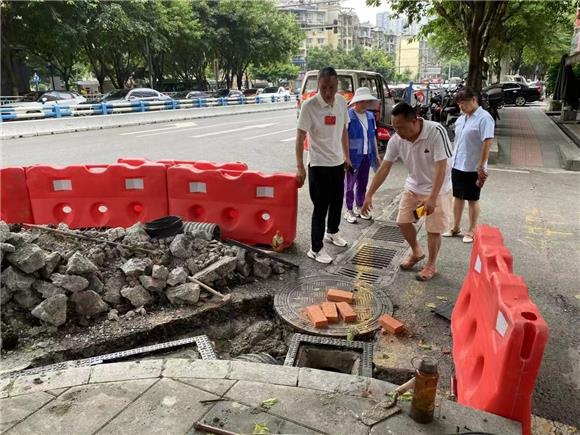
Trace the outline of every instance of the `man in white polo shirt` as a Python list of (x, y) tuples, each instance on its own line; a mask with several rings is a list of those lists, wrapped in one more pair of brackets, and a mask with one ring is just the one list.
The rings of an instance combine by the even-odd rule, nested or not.
[(393, 107), (391, 117), (396, 133), (389, 141), (383, 163), (374, 178), (366, 196), (362, 211), (366, 213), (372, 208), (372, 199), (374, 194), (386, 179), (395, 160), (401, 159), (409, 171), (399, 208), (397, 223), (413, 252), (401, 264), (401, 269), (408, 270), (425, 258), (425, 254), (417, 239), (417, 233), (413, 224), (418, 220), (415, 214), (417, 207), (423, 206), (426, 217), (426, 228), (428, 235), (428, 258), (424, 267), (416, 276), (418, 280), (427, 281), (433, 278), (437, 272), (435, 265), (441, 242), (441, 233), (447, 230), (451, 212), (451, 184), (449, 159), (452, 154), (451, 143), (444, 128), (438, 123), (417, 118), (415, 110), (409, 104), (402, 102)]
[(349, 158), (347, 125), (348, 120), (346, 100), (341, 95), (337, 95), (338, 79), (336, 71), (330, 66), (318, 71), (318, 93), (303, 104), (300, 113), (297, 129), (296, 143), (297, 173), (296, 177), (300, 188), (305, 183), (306, 173), (303, 156), (304, 150), (303, 146), (307, 133), (310, 146), (308, 169), (309, 187), (310, 196), (314, 206), (311, 223), (311, 249), (307, 252), (308, 257), (326, 265), (334, 260), (323, 248), (323, 240), (344, 248), (348, 243), (338, 234), (343, 202), (345, 164), (347, 169), (351, 167)]

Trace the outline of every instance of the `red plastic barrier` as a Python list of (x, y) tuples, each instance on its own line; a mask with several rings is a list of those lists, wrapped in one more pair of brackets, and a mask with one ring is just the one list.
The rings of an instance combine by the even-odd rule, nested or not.
[[(248, 170), (247, 164), (242, 162), (231, 162), (219, 163), (208, 161), (193, 161), (177, 160), (164, 159), (156, 161), (157, 163), (161, 163), (168, 167), (180, 164), (192, 165), (199, 169), (218, 169), (238, 171), (244, 171)], [(144, 158), (119, 158), (116, 162), (137, 166), (147, 163), (152, 163), (154, 162)]]
[(64, 222), (73, 228), (115, 226), (128, 227), (139, 221), (150, 221), (168, 214), (166, 175), (165, 165), (154, 163), (145, 163), (139, 166), (133, 166), (125, 164), (99, 165), (75, 165), (64, 167), (56, 167), (41, 165), (29, 167), (26, 172), (27, 183), (35, 223), (43, 224)]
[(0, 219), (8, 223), (34, 223), (31, 208), (29, 196), (26, 183), (25, 169), (21, 167), (8, 167), (0, 169)]
[(297, 186), (294, 174), (275, 174), (267, 176), (255, 171), (245, 171), (201, 170), (188, 165), (178, 165), (167, 168), (169, 213), (190, 221), (211, 222), (219, 225), (224, 238), (228, 238), (251, 244), (270, 244), (277, 231), (281, 233), (285, 247), (290, 246), (296, 237), (297, 215)]
[(456, 371), (458, 403), (489, 412), (522, 422), (522, 434), (531, 434), (531, 399), (548, 337), (548, 328), (537, 307), (529, 298), (527, 286), (520, 276), (512, 274), (512, 256), (503, 243), (502, 235), (497, 228), (483, 225), (478, 227), (472, 250), (470, 268), (464, 282), (453, 311), (451, 325), (454, 345), (453, 354)]

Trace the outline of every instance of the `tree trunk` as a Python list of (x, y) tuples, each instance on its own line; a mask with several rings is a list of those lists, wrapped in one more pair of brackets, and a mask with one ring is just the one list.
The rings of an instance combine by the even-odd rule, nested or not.
[(481, 36), (474, 32), (469, 42), (469, 65), (468, 70), (467, 85), (473, 88), (476, 92), (480, 92), (482, 85), (482, 74), (483, 60), (480, 54)]

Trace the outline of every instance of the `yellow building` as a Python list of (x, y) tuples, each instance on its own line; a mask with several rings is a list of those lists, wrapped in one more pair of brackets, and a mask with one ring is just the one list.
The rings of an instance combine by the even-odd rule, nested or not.
[(419, 40), (408, 37), (401, 37), (396, 58), (396, 69), (397, 73), (402, 73), (407, 70), (411, 71), (413, 79), (416, 79), (420, 69), (420, 47)]

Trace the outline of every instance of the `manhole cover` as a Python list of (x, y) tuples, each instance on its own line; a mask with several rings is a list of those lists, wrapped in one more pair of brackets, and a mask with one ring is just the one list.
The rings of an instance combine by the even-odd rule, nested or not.
[(377, 246), (367, 245), (362, 245), (350, 261), (350, 263), (356, 266), (361, 266), (378, 269), (388, 268), (397, 253), (395, 249), (390, 249)]
[(398, 226), (392, 225), (381, 225), (374, 233), (371, 237), (372, 240), (389, 242), (402, 243), (406, 243), (405, 239), (400, 230)]
[[(277, 312), (284, 320), (300, 330), (319, 335), (342, 337), (348, 336), (349, 331), (356, 329), (357, 334), (363, 334), (374, 331), (380, 327), (378, 320), (384, 313), (393, 314), (393, 305), (385, 292), (364, 282), (345, 280), (328, 277), (313, 276), (301, 279), (296, 287), (286, 289), (276, 294), (274, 301), (274, 305)], [(329, 287), (355, 291), (353, 307), (357, 314), (358, 320), (354, 323), (345, 323), (341, 321), (334, 324), (329, 324), (328, 328), (318, 329), (312, 326), (305, 313), (305, 308), (310, 305), (319, 304), (326, 300), (326, 291)]]

